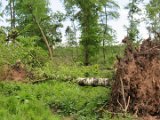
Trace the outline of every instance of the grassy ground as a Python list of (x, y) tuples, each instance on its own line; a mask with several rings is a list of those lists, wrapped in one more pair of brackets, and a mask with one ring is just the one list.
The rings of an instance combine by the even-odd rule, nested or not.
[[(51, 80), (43, 83), (35, 84), (16, 83), (10, 82), (0, 82), (0, 120), (111, 120), (109, 119), (118, 120), (130, 120), (130, 117), (126, 118), (118, 117), (117, 115), (114, 119), (111, 114), (106, 112), (102, 113), (98, 113), (97, 110), (106, 103), (107, 103), (110, 97), (110, 88), (100, 87), (90, 87), (92, 86), (82, 87), (77, 85), (74, 80), (79, 77), (106, 77), (113, 78), (113, 70), (109, 70), (108, 67), (113, 69), (113, 65), (115, 61), (117, 53), (122, 53), (122, 47), (115, 46), (110, 48), (108, 46), (106, 49), (106, 63), (103, 63), (102, 54), (98, 54), (97, 58), (92, 59), (92, 65), (86, 67), (82, 65), (81, 58), (78, 50), (78, 56), (76, 50), (72, 49), (68, 48), (57, 48), (55, 51), (53, 64), (50, 63), (50, 61), (44, 60), (44, 54), (36, 59), (43, 62), (39, 62), (44, 63), (42, 67), (38, 67), (38, 71), (36, 66), (32, 72), (37, 72), (33, 74), (35, 74), (39, 80), (39, 76), (50, 76), (56, 80)], [(2, 57), (4, 60), (0, 60), (2, 62), (7, 59), (3, 55)], [(14, 62), (18, 57), (14, 58), (14, 60), (8, 59)], [(73, 50), (74, 50), (73, 56), (71, 55)], [(34, 59), (30, 61), (33, 63)]]
[[(103, 116), (96, 112), (102, 105), (108, 101), (110, 94), (110, 90), (109, 88), (99, 87), (81, 87), (76, 84), (71, 83), (67, 82), (60, 82), (53, 80), (48, 82), (39, 84), (26, 84), (20, 83), (4, 82), (0, 82), (0, 107), (1, 105), (0, 112), (0, 116), (1, 120), (99, 120), (110, 120), (108, 119), (118, 120), (125, 119), (117, 116), (118, 117), (112, 118), (111, 114), (103, 114), (104, 118), (99, 118)], [(131, 120), (130, 118), (126, 118), (126, 119), (127, 120)]]
[(101, 105), (106, 101), (108, 100), (108, 96), (110, 92), (110, 90), (106, 88), (102, 87), (81, 87), (75, 84), (71, 84), (66, 82), (58, 82), (54, 80), (46, 83), (37, 84), (33, 85), (32, 84), (12, 83), (1, 82), (0, 85), (0, 98), (1, 96), (0, 103), (1, 107), (0, 112), (1, 120), (60, 120), (65, 116), (72, 116), (76, 118), (81, 120), (82, 119), (87, 120), (96, 119), (98, 116), (95, 111)]

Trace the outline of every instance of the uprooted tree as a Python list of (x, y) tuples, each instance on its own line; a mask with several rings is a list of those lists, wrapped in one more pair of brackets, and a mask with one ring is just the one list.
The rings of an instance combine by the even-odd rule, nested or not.
[(156, 41), (157, 40), (152, 41), (149, 39), (143, 41), (139, 48), (135, 48), (132, 44), (128, 38), (126, 38), (122, 41), (127, 44), (123, 58), (118, 58), (117, 68), (115, 76), (115, 80), (112, 87), (111, 102), (111, 111), (122, 112), (130, 112), (135, 114), (139, 116), (144, 116), (148, 115), (153, 116), (157, 118), (160, 118), (160, 76), (160, 43)]

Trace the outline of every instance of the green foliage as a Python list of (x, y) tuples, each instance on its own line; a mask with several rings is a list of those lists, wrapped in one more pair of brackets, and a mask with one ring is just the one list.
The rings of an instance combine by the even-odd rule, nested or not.
[(68, 43), (68, 45), (72, 47), (77, 45), (76, 37), (75, 32), (72, 30), (73, 29), (68, 26), (66, 29), (66, 31), (65, 31)]
[[(80, 77), (95, 77), (112, 78), (113, 72), (114, 74), (113, 70), (109, 70), (106, 68), (113, 69), (114, 62), (116, 59), (116, 53), (121, 51), (121, 49), (116, 46), (114, 47), (109, 47), (109, 46), (105, 49), (107, 50), (106, 54), (107, 58), (106, 59), (107, 61), (105, 65), (103, 63), (102, 54), (99, 54), (98, 59), (99, 57), (98, 61), (93, 59), (93, 61), (92, 61), (94, 64), (90, 66), (85, 66), (81, 63), (79, 58), (74, 60), (73, 62), (72, 58), (72, 54), (68, 48), (62, 48), (58, 49), (58, 47), (55, 51), (55, 56), (54, 61), (48, 61), (48, 57), (47, 52), (36, 44), (36, 41), (40, 38), (36, 36), (34, 37), (27, 37), (19, 36), (16, 43), (14, 44), (12, 43), (8, 45), (4, 44), (1, 44), (0, 59), (0, 65), (6, 64), (11, 64), (11, 65), (15, 64), (17, 60), (21, 60), (21, 61), (26, 67), (28, 69), (33, 73), (36, 79), (41, 79), (45, 77), (50, 77), (64, 81), (73, 81)], [(64, 60), (66, 61), (61, 61)]]
[(102, 70), (102, 67), (97, 64), (91, 66), (87, 66), (77, 65), (80, 63), (76, 63), (71, 66), (70, 66), (63, 64), (57, 66), (50, 62), (48, 62), (41, 68), (36, 69), (35, 74), (37, 74), (37, 75), (42, 77), (45, 76), (50, 77), (56, 79), (58, 79), (60, 81), (67, 81), (76, 82), (77, 78), (82, 77), (95, 77), (102, 78), (100, 77), (107, 78), (112, 78), (112, 76), (113, 72), (111, 71), (106, 70)]
[(103, 42), (103, 46), (110, 44), (108, 43), (113, 43), (116, 35), (115, 34), (115, 30), (113, 30), (111, 26), (108, 25), (108, 21), (119, 18), (119, 13), (117, 12), (120, 7), (119, 6), (114, 0), (109, 0), (111, 1), (107, 1), (105, 4), (104, 2), (103, 9), (100, 13), (99, 17), (101, 22), (100, 24), (101, 26), (102, 31), (101, 35), (102, 33), (102, 37), (104, 44)]
[(160, 21), (160, 15), (159, 17), (160, 9), (160, 1), (158, 0), (150, 0), (150, 1), (146, 6), (147, 15), (151, 21), (149, 21), (149, 25), (150, 29), (149, 32), (153, 32), (154, 33), (159, 32), (160, 24), (159, 25)]
[(0, 27), (0, 44), (4, 43), (6, 39), (6, 34), (3, 27)]
[(62, 21), (66, 20), (65, 19), (65, 15), (62, 13), (58, 11), (59, 12), (52, 13), (54, 14), (50, 13), (52, 14), (46, 19), (44, 21), (42, 25), (45, 31), (45, 33), (47, 33), (46, 35), (49, 41), (50, 45), (56, 45), (54, 44), (58, 43), (62, 41), (62, 33), (60, 32), (60, 28), (64, 27), (63, 26)]
[(128, 14), (129, 24), (130, 22), (128, 29), (127, 27), (127, 32), (129, 39), (129, 40), (134, 41), (138, 40), (138, 35), (139, 33), (138, 26), (140, 22), (135, 16), (140, 14), (141, 10), (139, 6), (138, 5), (144, 0), (130, 0), (129, 4), (125, 7), (125, 8), (129, 10)]
[[(18, 20), (16, 21), (20, 22), (19, 25), (24, 25), (26, 24), (22, 24), (20, 23), (25, 23), (27, 22), (26, 20), (31, 23), (34, 23), (30, 21), (33, 20), (32, 17), (31, 9), (33, 8), (37, 8), (32, 10), (34, 11), (32, 11), (33, 13), (39, 21), (40, 21), (47, 17), (48, 9), (48, 1), (46, 0), (26, 0), (28, 1), (24, 0), (16, 0), (16, 13), (18, 16)], [(23, 16), (23, 20), (22, 18)]]
[[(97, 109), (107, 102), (110, 96), (110, 89), (102, 87), (81, 87), (75, 84), (74, 83), (77, 77), (107, 77), (112, 78), (113, 73), (105, 68), (112, 67), (115, 59), (116, 53), (121, 53), (121, 49), (123, 49), (123, 46), (107, 46), (107, 51), (106, 53), (108, 61), (106, 65), (101, 64), (101, 60), (99, 61), (93, 61), (94, 65), (88, 66), (83, 66), (79, 59), (78, 55), (74, 62), (70, 60), (72, 55), (69, 48), (59, 48), (55, 49), (55, 58), (52, 62), (48, 60), (48, 56), (46, 51), (42, 48), (37, 45), (37, 41), (41, 39), (37, 36), (29, 37), (19, 36), (16, 39), (16, 43), (12, 43), (8, 45), (4, 43), (0, 45), (0, 65), (6, 63), (13, 64), (19, 59), (36, 75), (36, 79), (43, 77), (52, 77), (56, 79), (43, 83), (34, 85), (30, 84), (0, 82), (0, 98), (1, 96), (0, 104), (1, 108), (0, 113), (3, 119), (12, 120), (18, 120), (22, 119), (22, 115), (24, 120), (40, 120), (44, 119), (51, 120), (59, 120), (68, 116), (74, 116), (78, 120), (95, 120), (99, 118), (99, 113), (96, 112)], [(101, 54), (98, 54), (100, 58)], [(67, 61), (61, 61), (65, 59)]]
[(159, 4), (160, 6), (160, 1), (158, 0), (150, 0), (150, 1), (146, 7), (149, 17), (153, 19), (157, 16), (158, 13), (159, 15), (160, 9)]
[(38, 74), (41, 76), (46, 75), (50, 77), (64, 81), (75, 81), (77, 78), (82, 77), (87, 77), (112, 78), (114, 73), (114, 67), (116, 59), (116, 55), (122, 56), (123, 54), (124, 46), (106, 46), (106, 64), (103, 63), (103, 59), (101, 51), (97, 54), (96, 58), (94, 57), (91, 59), (94, 64), (89, 66), (83, 66), (83, 64), (80, 59), (80, 56), (77, 56), (77, 53), (74, 53), (74, 56), (78, 57), (73, 60), (72, 57), (72, 52), (69, 50), (71, 49), (74, 51), (76, 51), (78, 49), (79, 52), (80, 48), (58, 48), (55, 49), (55, 56), (53, 62), (46, 62), (44, 66), (42, 68), (38, 69)]
[(105, 117), (99, 120), (111, 120), (109, 119), (114, 120), (133, 120), (138, 118), (133, 118), (133, 117), (129, 115), (125, 116), (122, 115), (124, 114), (118, 114), (113, 116), (112, 113), (106, 113), (108, 112), (104, 113), (104, 116), (102, 117)]
[[(0, 101), (1, 109), (0, 111), (1, 119), (14, 120), (18, 120), (22, 119), (22, 115), (24, 120), (41, 120), (45, 119), (50, 120), (60, 120), (61, 116), (66, 115), (72, 115), (76, 116), (77, 119), (81, 120), (81, 118), (85, 118), (85, 120), (91, 117), (96, 118), (96, 114), (94, 112), (101, 104), (107, 100), (108, 100), (108, 97), (104, 96), (105, 93), (105, 95), (109, 94), (109, 90), (105, 88), (99, 87), (80, 87), (74, 84), (51, 81), (51, 82), (34, 85), (29, 84), (11, 83), (5, 83), (1, 82), (0, 85), (0, 93), (1, 99)], [(56, 111), (52, 114), (51, 111)]]
[(85, 65), (89, 65), (90, 63), (90, 57), (95, 55), (96, 54), (99, 47), (101, 41), (99, 35), (100, 27), (99, 29), (98, 20), (98, 12), (102, 7), (101, 3), (99, 1), (95, 0), (86, 0), (88, 1), (81, 0), (75, 1), (77, 0), (67, 0), (63, 2), (66, 8), (67, 12), (71, 12), (76, 6), (79, 10), (81, 10), (76, 13), (75, 18), (77, 18), (80, 24), (81, 34), (81, 38), (80, 43), (82, 46), (82, 50), (84, 53), (83, 52), (84, 59), (83, 61)]
[(130, 39), (131, 40), (135, 41), (138, 37), (139, 32), (137, 28), (138, 24), (138, 22), (132, 21), (130, 21), (130, 25), (128, 31), (128, 35)]
[(22, 63), (31, 68), (38, 67), (42, 66), (47, 60), (48, 62), (48, 56), (45, 50), (38, 46), (36, 46), (36, 42), (39, 38), (35, 36), (36, 37), (24, 37), (20, 36), (16, 39), (19, 41), (15, 43), (11, 43), (7, 45), (7, 43), (0, 44), (0, 65), (7, 64), (15, 64), (17, 60), (20, 60)]
[(25, 57), (21, 60), (24, 61), (25, 64), (29, 65), (34, 68), (35, 67), (40, 67), (44, 65), (48, 60), (48, 55), (46, 51), (46, 50), (41, 47), (37, 45), (37, 42), (40, 38), (38, 36), (35, 36), (31, 37), (19, 37), (19, 41), (21, 45), (21, 49), (23, 49), (24, 54), (25, 52)]

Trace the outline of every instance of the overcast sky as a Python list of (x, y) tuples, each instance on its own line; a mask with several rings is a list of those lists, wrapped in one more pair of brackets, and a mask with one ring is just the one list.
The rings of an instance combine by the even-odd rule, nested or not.
[[(117, 34), (117, 41), (121, 41), (124, 37), (125, 35), (126, 37), (126, 31), (124, 27), (124, 25), (128, 25), (127, 15), (128, 13), (126, 12), (128, 11), (123, 8), (128, 4), (129, 0), (115, 0), (119, 5), (120, 6), (120, 10), (118, 11), (120, 14), (120, 18), (116, 20), (109, 21), (109, 23), (113, 28), (114, 29), (116, 30)], [(53, 12), (59, 11), (64, 12), (65, 12), (64, 8), (61, 2), (61, 0), (50, 0), (50, 7), (52, 8)], [(147, 38), (148, 36), (148, 34), (146, 30), (145, 25), (144, 23), (140, 23), (142, 24), (139, 26), (141, 33), (140, 31), (140, 36), (142, 36), (142, 38)], [(62, 29), (63, 35), (64, 36), (65, 32), (64, 34), (65, 27), (70, 23), (68, 22), (64, 22), (64, 28)], [(0, 26), (4, 25), (4, 21), (2, 22), (0, 22)], [(146, 3), (150, 0), (144, 0), (145, 4)], [(65, 37), (63, 37), (63, 41), (65, 41)], [(4, 4), (5, 3), (4, 0), (2, 0)]]

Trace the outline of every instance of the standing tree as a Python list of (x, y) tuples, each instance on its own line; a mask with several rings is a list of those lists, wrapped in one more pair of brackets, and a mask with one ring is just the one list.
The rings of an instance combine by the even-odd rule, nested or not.
[(130, 40), (134, 41), (138, 39), (139, 30), (138, 29), (139, 22), (140, 22), (135, 16), (139, 14), (141, 10), (138, 5), (140, 5), (138, 4), (144, 0), (130, 0), (129, 4), (125, 8), (129, 10), (128, 15), (129, 23), (129, 27), (127, 29), (127, 34), (129, 38), (129, 40)]
[[(2, 6), (2, 2), (0, 0), (0, 9)], [(1, 9), (0, 10), (0, 18), (2, 16)]]
[(74, 6), (70, 6), (70, 9), (66, 9), (67, 11), (67, 15), (66, 13), (67, 18), (69, 18), (71, 22), (71, 26), (69, 27), (72, 29), (75, 39), (74, 37), (75, 40), (74, 41), (76, 49), (76, 53), (78, 57), (78, 44), (79, 42), (77, 37), (78, 27), (77, 20), (75, 16), (77, 15), (75, 15), (76, 13), (76, 7)]
[(15, 20), (16, 22), (15, 18), (16, 20), (15, 13), (15, 0), (10, 0), (9, 3), (10, 8), (11, 22), (11, 27), (12, 29), (15, 28)]
[(112, 19), (117, 19), (119, 17), (119, 13), (117, 11), (119, 8), (118, 3), (117, 5), (114, 1), (110, 0), (112, 1), (106, 1), (108, 2), (104, 3), (104, 8), (103, 6), (104, 10), (103, 10), (100, 15), (101, 23), (102, 33), (102, 37), (103, 41), (102, 39), (103, 51), (103, 55), (104, 63), (106, 62), (105, 51), (105, 47), (106, 43), (110, 43), (108, 42), (113, 41), (114, 37), (113, 31), (115, 31), (108, 25), (108, 21)]
[(46, 35), (49, 41), (50, 45), (56, 45), (54, 44), (58, 43), (62, 41), (62, 33), (61, 33), (59, 28), (62, 28), (63, 26), (62, 22), (65, 18), (65, 15), (62, 13), (58, 11), (58, 12), (51, 14), (49, 19), (47, 20), (43, 23), (43, 27), (45, 28), (45, 32), (47, 33)]
[(10, 16), (9, 22), (10, 20), (10, 25), (11, 29), (14, 29), (16, 26), (15, 27), (16, 23), (16, 9), (15, 8), (16, 0), (7, 0), (8, 2), (8, 3), (6, 7), (6, 14)]
[(148, 17), (151, 21), (149, 27), (149, 29), (150, 27), (149, 32), (152, 32), (153, 33), (155, 38), (158, 39), (160, 39), (160, 1), (158, 0), (150, 0), (150, 1), (146, 7)]
[[(74, 30), (72, 30), (72, 28), (68, 26), (65, 31), (68, 43), (68, 44), (70, 47), (74, 47), (77, 46), (76, 36)], [(72, 60), (74, 57), (74, 51), (72, 48)]]
[(77, 42), (76, 41), (76, 37), (74, 31), (75, 30), (70, 29), (72, 28), (68, 26), (65, 31), (68, 43), (68, 45), (72, 47), (76, 46)]
[(77, 11), (78, 11), (75, 16), (78, 20), (80, 24), (81, 33), (81, 37), (80, 44), (81, 44), (83, 48), (84, 58), (84, 65), (88, 66), (90, 64), (90, 60), (91, 56), (95, 55), (99, 46), (101, 41), (100, 40), (99, 33), (100, 29), (98, 23), (98, 10), (99, 12), (102, 8), (102, 3), (98, 0), (65, 0), (64, 3), (65, 6), (67, 10), (67, 12), (69, 8), (70, 10), (74, 7), (76, 7)]

